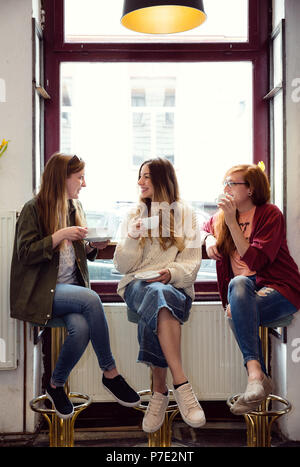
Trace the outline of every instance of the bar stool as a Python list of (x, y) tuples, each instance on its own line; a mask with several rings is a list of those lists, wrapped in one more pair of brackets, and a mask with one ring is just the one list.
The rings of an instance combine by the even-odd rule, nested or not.
[[(291, 409), (291, 405), (289, 401), (279, 396), (272, 394), (270, 394), (262, 403), (258, 408), (244, 415), (247, 429), (247, 447), (271, 447), (271, 434), (273, 423), (280, 417), (288, 413)], [(269, 326), (260, 326), (259, 333), (262, 345), (262, 350), (266, 368), (269, 373), (269, 328), (282, 327), (287, 326), (291, 321), (293, 319), (288, 317), (284, 319), (268, 325)], [(241, 394), (236, 394), (228, 398), (227, 404), (230, 408)], [(273, 409), (272, 404), (279, 406), (279, 407)]]
[[(160, 429), (153, 433), (148, 433), (148, 447), (170, 447), (172, 440), (172, 424), (175, 418), (179, 411), (176, 401), (170, 401), (165, 414), (164, 421)], [(153, 381), (152, 370), (150, 370), (150, 388), (138, 392), (141, 398), (142, 399), (142, 397), (151, 396), (153, 391)], [(127, 307), (127, 315), (128, 321), (137, 324), (138, 322), (138, 314), (134, 312)], [(134, 408), (145, 413), (148, 405), (146, 400), (142, 400), (139, 406)], [(168, 394), (172, 396), (173, 392), (171, 389)]]
[[(92, 401), (91, 397), (85, 394), (72, 392), (69, 391), (69, 385), (67, 381), (66, 386), (66, 390), (69, 398), (76, 400), (78, 403), (78, 399), (84, 402), (74, 404), (74, 413), (72, 417), (68, 419), (63, 419), (58, 416), (55, 411), (54, 408), (50, 409), (40, 406), (40, 403), (47, 399), (47, 395), (45, 394), (38, 396), (30, 401), (30, 406), (32, 410), (43, 415), (43, 416), (47, 421), (49, 428), (49, 447), (74, 447), (74, 428), (75, 422), (79, 414), (90, 405)], [(51, 328), (51, 371), (53, 371), (65, 337), (66, 331), (64, 321), (58, 318), (54, 318), (48, 321), (46, 327)]]

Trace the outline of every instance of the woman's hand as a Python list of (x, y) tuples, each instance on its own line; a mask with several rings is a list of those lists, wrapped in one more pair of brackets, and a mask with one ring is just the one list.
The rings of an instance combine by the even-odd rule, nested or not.
[(171, 274), (169, 270), (170, 269), (164, 269), (160, 271), (157, 272), (161, 275), (159, 277), (154, 279), (149, 280), (145, 281), (149, 283), (156, 282), (161, 282), (165, 284), (167, 284), (171, 279)]
[(225, 221), (228, 227), (233, 224), (237, 223), (236, 216), (237, 207), (233, 196), (227, 193), (224, 196), (219, 202), (218, 207), (223, 210), (224, 214)]
[(221, 259), (222, 257), (218, 250), (217, 246), (216, 245), (216, 238), (212, 235), (210, 235), (206, 237), (205, 243), (207, 256), (211, 259), (213, 259), (217, 261)]
[(79, 240), (83, 240), (86, 236), (89, 230), (85, 227), (75, 226), (71, 226), (73, 227), (67, 227), (59, 230), (52, 234), (52, 239), (53, 249), (57, 247), (63, 240), (74, 241)]
[(101, 250), (106, 248), (108, 246), (109, 242), (108, 240), (104, 242), (90, 242), (89, 241), (88, 246), (90, 246), (90, 250), (94, 249), (96, 248)]
[(244, 256), (249, 247), (249, 241), (245, 238), (237, 220), (236, 216), (237, 210), (236, 204), (233, 196), (232, 196), (227, 193), (223, 199), (218, 203), (218, 207), (223, 210), (224, 214), (225, 221), (229, 229), (234, 243), (238, 253), (242, 257)]
[(228, 304), (225, 311), (225, 316), (229, 317), (227, 318), (232, 318), (230, 304)]
[(145, 230), (142, 219), (139, 218), (131, 221), (128, 226), (128, 235), (129, 237), (137, 240), (138, 239), (141, 237)]

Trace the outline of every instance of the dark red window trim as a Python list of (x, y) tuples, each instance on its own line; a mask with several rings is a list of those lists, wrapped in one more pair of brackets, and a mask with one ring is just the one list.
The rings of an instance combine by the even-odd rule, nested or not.
[[(117, 294), (118, 281), (103, 282), (99, 281), (91, 283), (91, 288), (98, 293), (101, 297), (102, 302), (123, 302), (122, 298)], [(201, 282), (199, 281), (195, 283), (195, 301), (216, 301), (220, 300), (218, 289), (216, 281), (209, 281)], [(100, 259), (110, 259), (113, 257), (115, 246), (110, 246), (103, 250), (99, 250), (97, 258)], [(205, 248), (203, 246), (202, 251), (202, 258), (207, 259)]]
[[(61, 62), (72, 61), (103, 62), (124, 61), (148, 62), (155, 61), (179, 62), (204, 61), (251, 61), (253, 65), (253, 145), (254, 163), (263, 160), (269, 174), (269, 112), (267, 102), (263, 100), (269, 89), (269, 66), (268, 61), (269, 37), (271, 30), (271, 22), (272, 0), (249, 0), (249, 41), (245, 43), (156, 44), (108, 43), (103, 44), (87, 43), (64, 43), (63, 25), (64, 21), (64, 0), (44, 0), (44, 6), (46, 17), (44, 36), (45, 64), (45, 87), (51, 99), (46, 101), (45, 110), (45, 163), (54, 152), (58, 151), (60, 146), (59, 123), (59, 71)], [(197, 282), (195, 286), (196, 294), (196, 300), (206, 301), (219, 299), (216, 282)], [(100, 294), (103, 301), (122, 301), (116, 292), (117, 282), (98, 282), (92, 284), (92, 288)]]

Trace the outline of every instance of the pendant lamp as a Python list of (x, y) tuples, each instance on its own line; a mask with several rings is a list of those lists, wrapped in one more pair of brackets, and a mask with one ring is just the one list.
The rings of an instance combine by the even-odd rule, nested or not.
[(183, 32), (194, 28), (200, 25), (205, 21), (206, 17), (202, 0), (124, 0), (123, 16), (120, 22), (127, 28), (137, 32), (153, 34), (163, 34)]

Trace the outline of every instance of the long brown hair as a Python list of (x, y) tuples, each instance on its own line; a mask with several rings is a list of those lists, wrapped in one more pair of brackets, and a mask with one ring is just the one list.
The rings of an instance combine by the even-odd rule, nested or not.
[[(139, 179), (140, 177), (143, 166), (147, 165), (149, 169), (151, 180), (154, 190), (154, 194), (153, 199), (140, 197), (140, 201), (146, 205), (148, 211), (148, 215), (151, 216), (151, 206), (152, 202), (161, 203), (167, 203), (171, 206), (172, 204), (180, 201), (179, 188), (177, 179), (173, 164), (169, 160), (162, 158), (147, 159), (140, 167), (139, 172)], [(168, 231), (168, 236), (163, 236), (162, 215), (161, 210), (159, 213), (160, 220), (159, 225), (159, 243), (164, 250), (175, 244), (179, 250), (183, 250), (184, 246), (183, 238), (175, 236), (174, 221), (174, 214), (172, 210), (170, 212), (170, 223)], [(145, 244), (145, 237), (142, 237), (140, 241), (142, 246)], [(151, 239), (151, 231), (149, 230), (148, 235)]]
[[(233, 173), (241, 172), (243, 178), (249, 187), (252, 193), (251, 198), (252, 201), (255, 206), (260, 206), (270, 201), (270, 187), (268, 179), (265, 173), (258, 165), (248, 164), (235, 165), (227, 171), (224, 177), (224, 180)], [(217, 240), (217, 248), (221, 254), (229, 255), (236, 249), (228, 227), (225, 222), (224, 213), (221, 209), (219, 209), (214, 220), (214, 234)], [(239, 214), (237, 210), (237, 220)]]
[[(66, 179), (72, 175), (84, 169), (86, 163), (76, 156), (66, 155), (60, 153), (56, 153), (51, 156), (46, 165), (43, 173), (41, 185), (39, 192), (36, 197), (39, 215), (45, 235), (49, 235), (64, 227), (68, 226), (69, 222), (69, 207), (66, 189)], [(84, 225), (84, 219), (80, 209), (76, 209), (75, 221), (76, 225)], [(77, 207), (77, 201), (73, 200), (74, 206)]]

